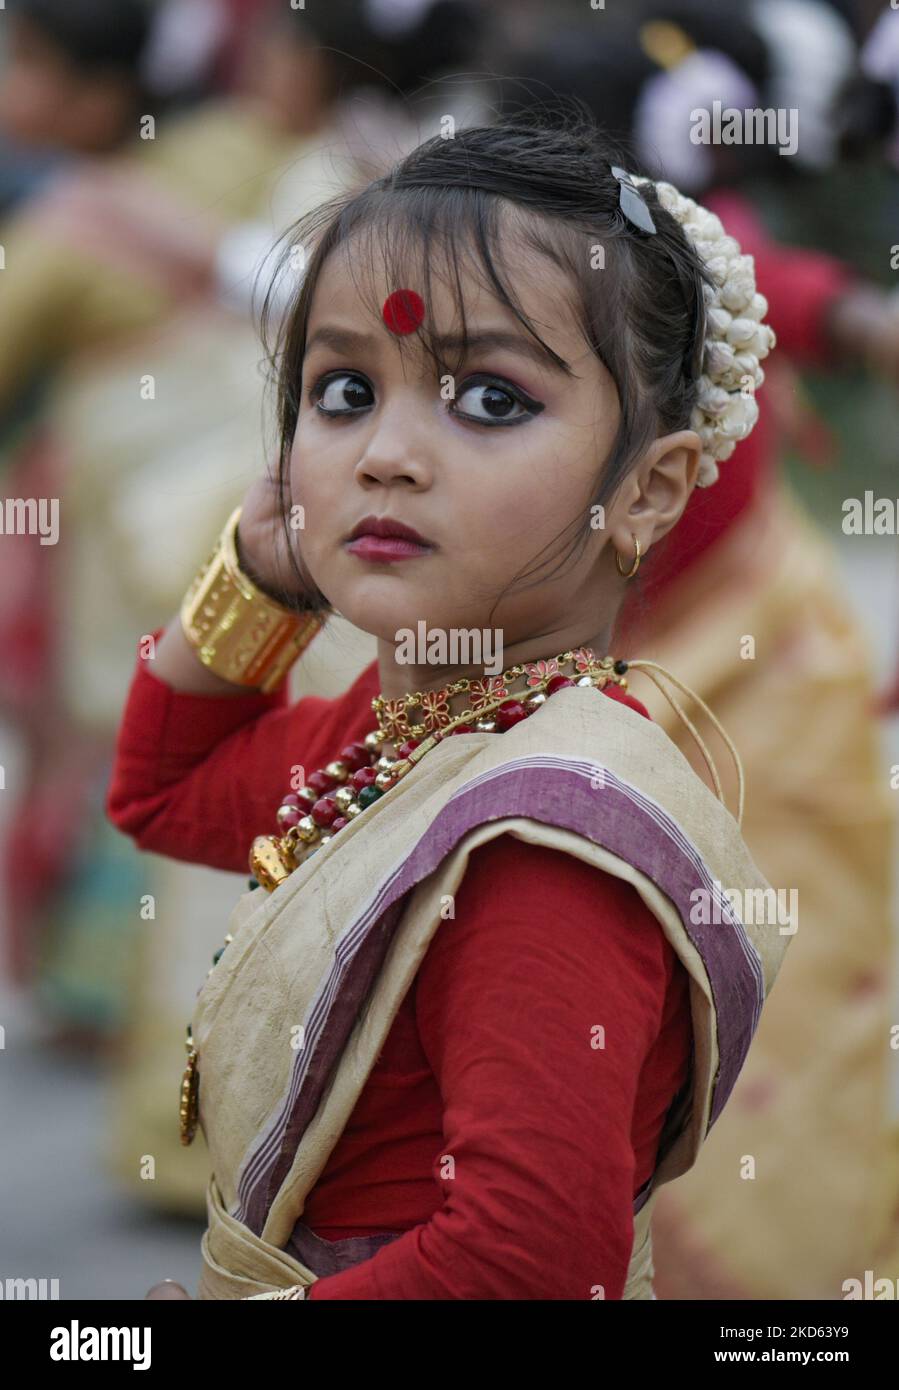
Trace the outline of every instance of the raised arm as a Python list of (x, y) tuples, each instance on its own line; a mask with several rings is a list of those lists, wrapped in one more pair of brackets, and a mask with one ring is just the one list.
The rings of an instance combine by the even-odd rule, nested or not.
[[(372, 729), (370, 701), (377, 692), (374, 665), (341, 698), (333, 702), (310, 696), (290, 706), (286, 679), (270, 694), (225, 680), (205, 667), (176, 617), (147, 644), (142, 642), (119, 733), (107, 802), (109, 819), (141, 847), (188, 861), (238, 871), (245, 869), (253, 837), (276, 830), (276, 811), (284, 792), (301, 787), (307, 774), (336, 758), (342, 748)], [(263, 477), (248, 492), (241, 514), (236, 546), (241, 568), (274, 598), (286, 595), (289, 578), (283, 529), (276, 513), (272, 479)]]
[(343, 747), (372, 728), (371, 697), (378, 692), (374, 666), (367, 669), (341, 698), (331, 701), (309, 696), (290, 706), (285, 681), (276, 693), (201, 694), (174, 689), (157, 675), (154, 661), (138, 659), (119, 732), (106, 806), (109, 819), (142, 848), (187, 861), (235, 871), (245, 871), (252, 837), (276, 830), (275, 815), (281, 796), (291, 788), (297, 766), (310, 772), (332, 760)]

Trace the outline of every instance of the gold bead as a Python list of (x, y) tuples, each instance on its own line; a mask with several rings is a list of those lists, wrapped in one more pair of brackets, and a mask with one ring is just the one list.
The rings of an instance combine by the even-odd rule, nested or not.
[(394, 784), (396, 780), (395, 771), (395, 764), (390, 771), (385, 770), (377, 774), (374, 785), (383, 791), (389, 790)]
[(371, 752), (375, 752), (381, 746), (382, 740), (380, 736), (376, 731), (365, 735), (363, 742), (365, 747)]
[(379, 772), (389, 771), (394, 765), (396, 760), (385, 755), (378, 758), (375, 766)]
[(341, 788), (335, 792), (333, 799), (336, 806), (342, 811), (354, 800), (355, 795), (355, 791), (348, 786)]
[(345, 782), (349, 774), (348, 766), (342, 761), (336, 760), (327, 764), (324, 770), (327, 775), (336, 779), (341, 782)]
[(296, 828), (298, 838), (305, 843), (309, 844), (317, 838), (319, 833), (319, 828), (310, 816), (305, 816), (299, 822)]
[(496, 724), (494, 719), (485, 719), (477, 721), (476, 726), (476, 730), (480, 732), (494, 732), (496, 729)]
[(586, 675), (581, 677), (577, 680), (576, 684), (581, 687), (594, 685), (594, 677)]
[(298, 794), (299, 798), (311, 805), (319, 798), (319, 794), (309, 787), (303, 787)]
[(546, 696), (544, 692), (536, 692), (526, 697), (525, 704), (532, 706), (538, 706), (545, 702)]
[(353, 801), (345, 807), (344, 814), (346, 818), (351, 819), (361, 813), (362, 807), (357, 802)]

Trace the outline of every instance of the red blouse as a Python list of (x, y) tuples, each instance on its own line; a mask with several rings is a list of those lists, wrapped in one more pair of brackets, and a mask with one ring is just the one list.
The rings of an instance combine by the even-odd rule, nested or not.
[[(502, 836), (473, 852), (450, 918), (436, 934), (342, 1135), (306, 1202), (302, 1221), (325, 1240), (400, 1231), (401, 1236), (358, 1265), (314, 1283), (313, 1299), (581, 1299), (622, 1297), (633, 1237), (632, 1200), (652, 1171), (666, 1111), (688, 1075), (691, 1040), (688, 974), (634, 888), (564, 853)], [(375, 663), (336, 701), (310, 697), (288, 705), (286, 683), (273, 695), (209, 697), (174, 692), (138, 660), (120, 732), (106, 810), (114, 823), (148, 850), (225, 869), (244, 871), (252, 837), (274, 829), (275, 810), (298, 761), (310, 772), (374, 727), (370, 702), (378, 687)], [(649, 717), (640, 702), (610, 686), (607, 694)], [(604, 1029), (604, 1047), (595, 1046), (598, 1024)]]

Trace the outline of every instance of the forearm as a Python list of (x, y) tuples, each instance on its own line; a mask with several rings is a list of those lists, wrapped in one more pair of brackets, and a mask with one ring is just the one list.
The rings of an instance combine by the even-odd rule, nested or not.
[(178, 614), (166, 626), (155, 646), (152, 669), (154, 675), (174, 690), (183, 693), (229, 697), (244, 696), (259, 688), (239, 685), (226, 680), (209, 670), (200, 660), (196, 648), (187, 640)]
[(584, 1230), (558, 1232), (551, 1259), (545, 1258), (540, 1193), (536, 1190), (532, 1207), (508, 1212), (508, 1224), (491, 1220), (464, 1231), (456, 1214), (442, 1212), (383, 1248), (372, 1258), (341, 1273), (318, 1280), (306, 1294), (314, 1301), (497, 1301), (590, 1300), (600, 1285), (609, 1297), (620, 1297), (630, 1251), (628, 1241), (613, 1259), (602, 1253), (597, 1238)]
[[(228, 698), (171, 684), (159, 672), (159, 655), (165, 639), (157, 634), (157, 656), (138, 658), (119, 731), (106, 805), (109, 820), (143, 849), (218, 868), (243, 870), (252, 834), (264, 830), (288, 770), (278, 765), (283, 738), (278, 727), (271, 729), (271, 714), (289, 717), (286, 687), (269, 695), (239, 687), (229, 687)], [(263, 742), (270, 751), (264, 759), (258, 751)], [(200, 678), (209, 674), (197, 661)]]
[[(159, 677), (158, 659), (138, 658), (122, 718), (106, 805), (109, 819), (142, 848), (191, 862), (240, 871), (246, 867), (249, 848), (254, 836), (276, 831), (276, 812), (285, 791), (300, 789), (306, 773), (325, 766), (347, 744), (365, 735), (371, 725), (370, 702), (377, 689), (375, 668), (367, 668), (346, 694), (333, 702), (309, 695), (291, 705), (287, 677), (271, 694), (240, 687), (227, 698), (175, 687)], [(160, 632), (153, 634), (162, 648)]]
[[(513, 1301), (620, 1299), (624, 1290), (633, 1240), (632, 1196), (633, 1166), (628, 1155), (619, 1163), (617, 1150), (610, 1145), (601, 1161), (594, 1160), (590, 1174), (571, 1171), (562, 1146), (535, 1144), (535, 1156), (562, 1161), (562, 1179), (538, 1162), (504, 1153), (501, 1134), (499, 1157), (483, 1153), (477, 1176), (463, 1171), (475, 1163), (463, 1156), (456, 1164), (457, 1178), (444, 1180), (445, 1187), (459, 1187), (430, 1220), (409, 1230), (362, 1263), (317, 1281), (308, 1295), (314, 1300)], [(572, 1183), (563, 1197), (560, 1190), (566, 1181)]]
[[(202, 695), (240, 696), (259, 689), (259, 686), (238, 684), (216, 674), (200, 660), (197, 646), (189, 640), (179, 613), (170, 620), (156, 644), (153, 669), (155, 676), (177, 691)], [(243, 543), (239, 529), (235, 536), (235, 549), (240, 570), (262, 594), (280, 604), (285, 601), (284, 593), (260, 570), (247, 546)]]

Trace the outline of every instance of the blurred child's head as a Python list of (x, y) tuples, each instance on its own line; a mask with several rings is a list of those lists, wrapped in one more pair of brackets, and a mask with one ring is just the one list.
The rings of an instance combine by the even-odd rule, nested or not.
[(151, 27), (150, 6), (142, 0), (6, 0), (7, 39), (0, 71), (0, 126), (9, 138), (27, 147), (46, 147), (82, 153), (101, 152), (112, 148), (129, 135), (136, 135), (141, 90), (139, 68)]
[(368, 0), (322, 0), (307, 7), (290, 8), (285, 0), (274, 0), (266, 10), (252, 44), (245, 50), (244, 81), (255, 93), (273, 124), (291, 133), (305, 134), (317, 129), (337, 101), (346, 99), (359, 89), (380, 88), (400, 98), (428, 83), (436, 71), (463, 66), (472, 54), (482, 27), (482, 8), (472, 0), (422, 0), (412, 4), (378, 4)]
[[(629, 569), (637, 535), (644, 553), (676, 524), (695, 483), (701, 443), (690, 423), (702, 363), (705, 269), (680, 224), (661, 207), (650, 185), (642, 190), (658, 231), (641, 233), (620, 211), (620, 185), (609, 168), (620, 159), (593, 124), (576, 115), (565, 130), (519, 120), (427, 140), (385, 177), (304, 219), (291, 238), (310, 254), (303, 282), (281, 329), (279, 346), (281, 462), (284, 496), (305, 510), (299, 548), (311, 575), (334, 609), (384, 640), (423, 619), (430, 627), (502, 627), (506, 646), (545, 634), (547, 649), (606, 630), (625, 591), (614, 557)], [(427, 550), (397, 564), (361, 559), (347, 547), (349, 534), (367, 515), (399, 521), (425, 537)], [(424, 319), (397, 323), (385, 301), (402, 289), (420, 297)]]

